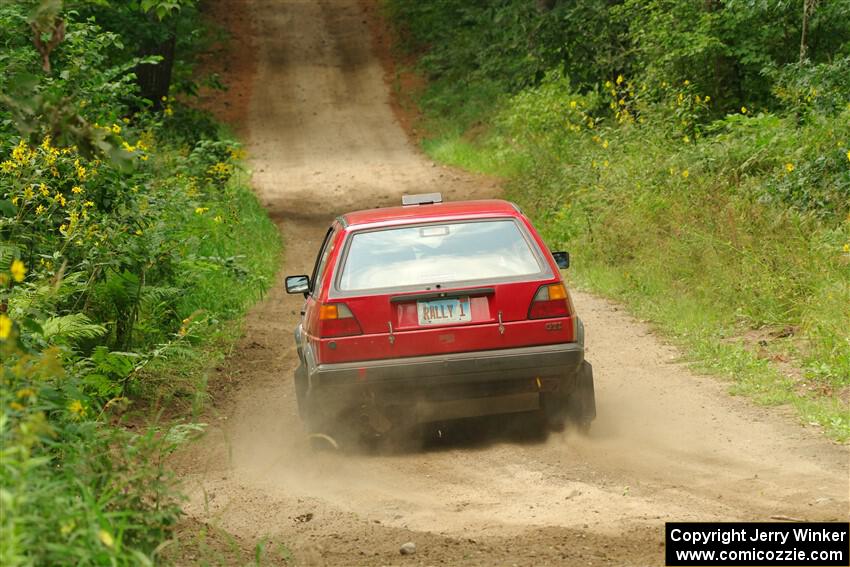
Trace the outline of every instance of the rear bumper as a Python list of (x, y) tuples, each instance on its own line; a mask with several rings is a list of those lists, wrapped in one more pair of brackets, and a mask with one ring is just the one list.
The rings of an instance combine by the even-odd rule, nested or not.
[(385, 359), (372, 361), (318, 365), (310, 372), (312, 385), (319, 387), (346, 386), (354, 384), (385, 384), (411, 382), (419, 384), (426, 380), (429, 386), (438, 386), (445, 383), (508, 380), (514, 378), (533, 378), (539, 376), (556, 376), (575, 372), (583, 360), (584, 347), (576, 342), (508, 349), (469, 352), (406, 358)]
[[(540, 393), (556, 391), (569, 392), (574, 387), (576, 374), (585, 356), (582, 343), (563, 343), (550, 345), (349, 363), (329, 364), (308, 367), (308, 396), (311, 400), (311, 406), (323, 414), (337, 414), (345, 409), (362, 407), (366, 404), (383, 407), (412, 405), (430, 410), (424, 412), (432, 418), (451, 418), (536, 409)], [(431, 411), (437, 407), (445, 409), (445, 413)], [(457, 404), (461, 401), (474, 403)]]

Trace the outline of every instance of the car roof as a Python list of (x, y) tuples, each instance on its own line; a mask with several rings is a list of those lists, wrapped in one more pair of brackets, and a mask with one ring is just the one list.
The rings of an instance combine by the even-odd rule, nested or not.
[(420, 222), (482, 218), (497, 216), (508, 216), (515, 217), (521, 214), (519, 208), (511, 202), (497, 199), (483, 200), (445, 202), (433, 204), (402, 206), (379, 208), (351, 212), (341, 216), (340, 219), (344, 226), (351, 228), (367, 225), (374, 227)]

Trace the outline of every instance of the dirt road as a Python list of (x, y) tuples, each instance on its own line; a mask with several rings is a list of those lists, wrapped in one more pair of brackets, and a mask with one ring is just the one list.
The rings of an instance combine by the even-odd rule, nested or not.
[[(276, 288), (249, 316), (246, 336), (223, 369), (215, 387), (209, 434), (176, 460), (190, 494), (186, 532), (205, 526), (206, 539), (199, 546), (219, 549), (224, 564), (262, 544), (264, 562), (293, 564), (662, 565), (664, 520), (761, 520), (783, 517), (819, 520), (848, 518), (848, 447), (831, 444), (816, 430), (801, 427), (787, 411), (754, 407), (750, 402), (729, 396), (719, 381), (694, 375), (677, 362), (677, 353), (613, 304), (580, 292), (574, 299), (587, 327), (589, 358), (595, 365), (599, 417), (588, 438), (557, 434), (544, 443), (525, 442), (506, 431), (450, 431), (442, 440), (391, 455), (312, 453), (304, 439), (296, 412), (291, 373), (297, 361), (290, 334), (303, 301)], [(368, 20), (358, 0), (242, 0), (224, 3), (237, 34), (251, 33), (252, 41), (237, 37), (254, 55), (253, 87), (244, 127), (257, 192), (280, 227), (286, 244), (285, 274), (309, 273), (317, 248), (330, 220), (341, 211), (397, 203), (402, 192), (441, 191), (449, 200), (498, 194), (494, 183), (430, 164), (410, 143), (392, 113), (383, 68), (374, 54)], [(417, 554), (402, 557), (397, 549), (408, 540), (417, 543)]]

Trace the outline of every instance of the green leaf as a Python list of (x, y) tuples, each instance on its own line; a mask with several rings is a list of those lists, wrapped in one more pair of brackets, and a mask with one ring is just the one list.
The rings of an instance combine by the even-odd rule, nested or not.
[(17, 207), (9, 200), (0, 200), (0, 216), (12, 217), (16, 216), (17, 212)]

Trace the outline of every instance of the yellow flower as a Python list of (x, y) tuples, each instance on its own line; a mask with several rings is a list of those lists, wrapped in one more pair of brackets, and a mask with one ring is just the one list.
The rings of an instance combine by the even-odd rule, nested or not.
[(785, 168), (786, 172), (790, 173), (794, 171), (795, 167), (792, 162), (791, 164), (790, 162), (785, 164)]
[(24, 406), (17, 402), (11, 402), (9, 405), (12, 409), (18, 411), (22, 411), (25, 409)]
[(164, 114), (169, 117), (173, 115), (173, 109), (169, 106), (164, 109)]
[(709, 103), (711, 101), (711, 97), (708, 95), (706, 95), (704, 99), (704, 100), (705, 103)]
[(221, 223), (223, 219), (222, 218), (220, 215), (217, 215), (214, 219), (215, 222), (220, 223)]
[(30, 388), (24, 388), (17, 391), (16, 396), (17, 398), (21, 399), (25, 398), (29, 399), (30, 398), (34, 398), (36, 394), (34, 390)]
[(72, 192), (75, 194), (79, 194), (83, 192), (84, 191), (82, 187), (78, 186), (74, 186), (73, 188), (72, 186)]
[(23, 262), (19, 259), (15, 259), (12, 263), (10, 269), (13, 279), (17, 282), (22, 282), (26, 274), (26, 268)]
[(85, 408), (80, 400), (73, 400), (68, 406), (68, 410), (77, 418), (81, 417), (85, 412)]
[(849, 149), (846, 155), (846, 156), (849, 162), (850, 160), (850, 151)]
[(689, 176), (689, 170), (685, 169), (686, 170), (683, 170), (681, 174), (683, 178), (687, 179)]
[(743, 114), (747, 114), (748, 110), (745, 106), (742, 106), (741, 109), (741, 113)]
[(850, 243), (846, 243), (843, 247), (843, 251), (846, 253), (850, 253)]
[(37, 215), (38, 215), (42, 214), (45, 210), (45, 208), (42, 204), (38, 205), (35, 211)]
[(226, 177), (230, 175), (233, 169), (231, 165), (223, 162), (219, 162), (211, 166), (207, 171), (207, 173), (215, 175), (222, 177)]
[(91, 201), (85, 201), (83, 206), (89, 208), (94, 206), (94, 203)]
[(685, 135), (683, 138), (683, 142), (686, 144), (689, 144), (690, 142), (691, 141), (689, 136)]
[(87, 171), (85, 167), (81, 165), (79, 159), (74, 160), (74, 165), (78, 177), (81, 181), (85, 179)]
[(28, 146), (22, 138), (17, 146), (13, 149), (12, 156), (14, 160), (21, 164), (27, 162), (30, 158), (31, 154)]
[(112, 548), (114, 545), (114, 540), (112, 536), (108, 531), (101, 529), (98, 533), (98, 537), (103, 544), (107, 547)]
[(619, 85), (623, 83), (624, 81), (624, 76), (621, 74), (617, 76), (616, 83)]
[(24, 191), (24, 198), (28, 200), (32, 200), (34, 196), (34, 192), (32, 187), (27, 187)]
[(604, 83), (605, 89), (613, 87), (611, 81), (607, 81)]
[(111, 128), (112, 132), (116, 134), (120, 134), (121, 130), (121, 127), (117, 124), (113, 124)]
[(0, 170), (4, 173), (9, 173), (14, 170), (18, 165), (12, 161), (8, 160), (0, 163)]
[(45, 184), (41, 183), (39, 186), (39, 190), (41, 194), (45, 197), (49, 196), (49, 190)]
[(11, 334), (12, 328), (12, 322), (10, 318), (4, 314), (0, 312), (0, 340), (4, 340), (8, 339)]
[(577, 106), (577, 102), (574, 100), (570, 102), (570, 108), (575, 109)]
[(207, 207), (198, 207), (195, 209), (195, 213), (198, 214), (202, 214), (208, 211), (210, 209)]
[(690, 81), (688, 80), (684, 80), (683, 84), (685, 85), (683, 86), (687, 86), (690, 85)]
[(609, 143), (608, 140), (604, 140), (602, 144), (602, 147), (606, 149), (609, 147)]

